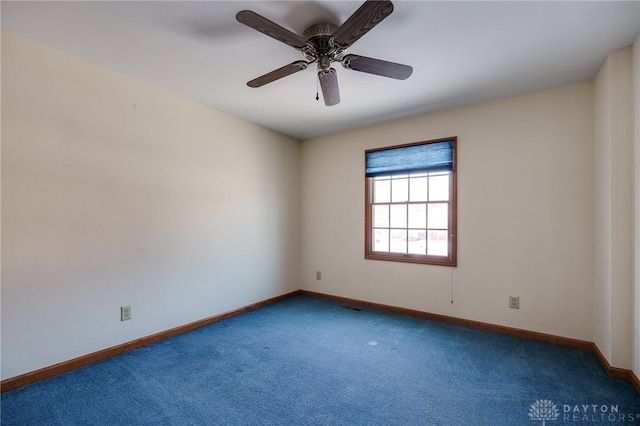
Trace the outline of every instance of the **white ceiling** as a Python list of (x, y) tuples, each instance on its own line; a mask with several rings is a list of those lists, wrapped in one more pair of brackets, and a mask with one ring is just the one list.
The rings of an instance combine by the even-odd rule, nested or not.
[(349, 70), (337, 65), (341, 103), (331, 108), (316, 100), (315, 66), (257, 89), (246, 87), (247, 81), (304, 57), (298, 51), (237, 22), (234, 17), (239, 10), (250, 9), (300, 35), (308, 25), (320, 22), (340, 24), (358, 8), (362, 1), (323, 1), (185, 1), (94, 2), (2, 2), (0, 8), (2, 29), (203, 103), (301, 140), (404, 117), (433, 112), (593, 79), (610, 51), (631, 45), (640, 32), (640, 2), (467, 2), (395, 1), (393, 13), (348, 49), (347, 53), (354, 53), (414, 66), (414, 73), (409, 79), (401, 81)]

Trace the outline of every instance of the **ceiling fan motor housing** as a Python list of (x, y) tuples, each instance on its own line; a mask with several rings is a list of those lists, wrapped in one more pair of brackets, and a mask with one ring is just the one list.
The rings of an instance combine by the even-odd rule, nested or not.
[(314, 45), (319, 54), (328, 52), (331, 48), (329, 41), (335, 31), (338, 27), (332, 24), (321, 23), (319, 24), (315, 24), (307, 28), (303, 33), (303, 37)]
[(334, 61), (340, 61), (343, 53), (343, 49), (339, 49), (333, 42), (333, 34), (338, 27), (336, 25), (325, 23), (319, 23), (308, 27), (303, 33), (303, 37), (307, 40), (308, 44), (302, 51), (304, 56), (311, 61), (318, 61), (318, 69), (325, 70), (329, 68), (329, 64)]

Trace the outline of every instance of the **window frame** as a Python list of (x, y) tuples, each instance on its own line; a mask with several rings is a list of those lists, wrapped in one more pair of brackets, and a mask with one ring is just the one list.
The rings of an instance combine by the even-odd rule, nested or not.
[[(449, 173), (449, 198), (448, 237), (448, 256), (442, 256), (405, 253), (382, 252), (373, 250), (373, 188), (375, 177), (365, 177), (365, 259), (402, 262), (455, 267), (457, 266), (457, 136), (438, 139), (404, 144), (365, 150), (365, 166), (367, 153), (372, 152), (447, 141), (452, 141), (452, 169)], [(413, 173), (399, 172), (388, 176), (398, 175), (417, 174)], [(401, 204), (409, 205), (410, 201)]]

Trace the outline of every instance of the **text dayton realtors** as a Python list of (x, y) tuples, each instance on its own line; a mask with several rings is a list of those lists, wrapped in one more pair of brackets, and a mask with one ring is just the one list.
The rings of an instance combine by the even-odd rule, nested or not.
[(591, 421), (607, 421), (612, 422), (616, 421), (621, 422), (632, 422), (636, 420), (640, 420), (640, 414), (629, 414), (619, 413), (619, 409), (618, 405), (599, 405), (595, 404), (573, 405), (563, 404), (563, 420), (566, 421), (584, 422)]

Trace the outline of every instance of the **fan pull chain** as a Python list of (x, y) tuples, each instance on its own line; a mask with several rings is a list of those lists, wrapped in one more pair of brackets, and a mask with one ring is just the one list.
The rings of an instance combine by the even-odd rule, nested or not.
[(318, 86), (319, 82), (317, 81), (319, 80), (316, 76), (316, 81), (317, 85), (316, 90), (316, 101), (319, 101), (319, 91)]
[(454, 301), (454, 269), (455, 268), (451, 267), (451, 302), (453, 305)]

